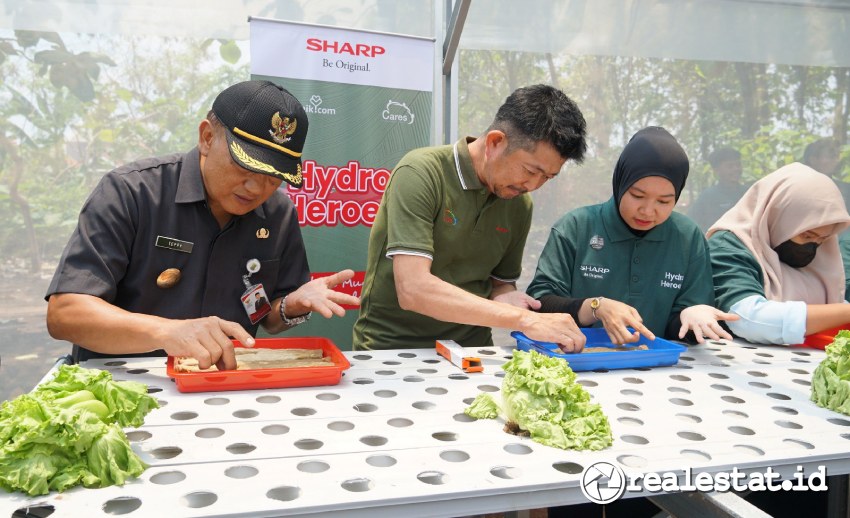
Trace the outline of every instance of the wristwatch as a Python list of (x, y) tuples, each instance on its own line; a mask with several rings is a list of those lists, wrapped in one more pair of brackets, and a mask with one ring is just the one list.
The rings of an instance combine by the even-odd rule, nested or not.
[(283, 300), (282, 300), (280, 305), (279, 312), (282, 322), (291, 328), (306, 322), (311, 318), (312, 312), (309, 312), (303, 315), (297, 316), (292, 318), (288, 318), (285, 314), (286, 300), (287, 296), (284, 296)]
[(597, 315), (597, 310), (600, 306), (601, 305), (602, 297), (593, 297), (590, 302), (590, 306), (593, 318), (598, 321), (600, 319)]

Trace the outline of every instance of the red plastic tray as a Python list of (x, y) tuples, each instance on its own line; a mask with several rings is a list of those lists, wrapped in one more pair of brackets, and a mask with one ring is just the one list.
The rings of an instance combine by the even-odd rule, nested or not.
[[(334, 385), (340, 382), (343, 371), (350, 367), (350, 362), (330, 339), (315, 337), (298, 337), (296, 338), (257, 338), (255, 348), (286, 349), (298, 348), (303, 349), (322, 349), (324, 357), (330, 357), (334, 365), (327, 366), (224, 371), (214, 372), (178, 372), (174, 370), (174, 358), (169, 356), (167, 360), (167, 373), (175, 382), (179, 392), (195, 392), (241, 390), (329, 385)], [(234, 347), (242, 347), (239, 343), (234, 341)]]
[(798, 344), (803, 346), (812, 348), (823, 349), (833, 341), (836, 334), (843, 329), (850, 329), (850, 325), (846, 324), (832, 329), (826, 330), (806, 336), (803, 344)]

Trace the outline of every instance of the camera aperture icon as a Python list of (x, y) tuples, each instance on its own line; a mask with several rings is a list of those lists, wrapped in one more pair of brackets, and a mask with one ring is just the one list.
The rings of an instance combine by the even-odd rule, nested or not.
[(627, 484), (627, 480), (624, 472), (620, 467), (608, 462), (601, 461), (593, 464), (587, 467), (582, 474), (581, 483), (581, 489), (586, 498), (595, 503), (600, 504), (607, 504), (615, 501), (621, 497), (625, 491)]

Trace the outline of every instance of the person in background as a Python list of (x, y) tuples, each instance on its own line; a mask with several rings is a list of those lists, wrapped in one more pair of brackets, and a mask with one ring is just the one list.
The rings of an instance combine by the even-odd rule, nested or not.
[(709, 227), (741, 198), (748, 186), (741, 183), (742, 170), (741, 155), (737, 150), (727, 147), (723, 147), (712, 152), (708, 157), (708, 161), (717, 180), (715, 184), (703, 190), (699, 196), (689, 209), (687, 213), (697, 224), (704, 233)]
[(360, 314), (353, 328), (354, 349), (434, 348), (436, 339), (451, 339), (466, 347), (492, 345), (491, 327), (518, 329), (532, 338), (558, 343), (569, 350), (581, 350), (586, 339), (569, 315), (536, 313), (539, 304), (515, 287), (521, 272), (522, 253), (532, 220), (532, 203), (529, 194), (557, 176), (568, 159), (581, 163), (586, 149), (586, 123), (577, 105), (561, 91), (545, 84), (519, 88), (507, 97), (487, 131), (479, 137), (465, 137), (450, 145), (417, 149), (404, 156), (391, 175), (369, 238), (367, 265)]
[(708, 232), (717, 305), (722, 309), (740, 316), (739, 320), (727, 322), (729, 329), (736, 335), (754, 343), (773, 344), (797, 344), (803, 342), (805, 336), (850, 322), (850, 305), (844, 303), (845, 277), (837, 236), (850, 224), (850, 218), (840, 192), (832, 180), (811, 168), (799, 163), (792, 163), (781, 168), (754, 183), (738, 203), (710, 228)]
[(689, 160), (684, 150), (668, 131), (660, 127), (647, 127), (637, 132), (623, 149), (613, 172), (613, 196), (605, 203), (579, 208), (567, 213), (553, 226), (538, 263), (535, 275), (527, 290), (528, 294), (540, 300), (542, 312), (568, 312), (583, 326), (603, 326), (613, 343), (622, 344), (637, 341), (641, 334), (651, 340), (658, 336), (683, 339), (689, 330), (700, 344), (706, 339), (732, 338), (717, 321), (736, 317), (715, 310), (710, 261), (704, 235), (690, 218), (673, 211), (688, 176)]
[[(309, 124), (301, 103), (286, 90), (268, 81), (248, 81), (230, 86), (217, 96), (208, 115), (199, 123), (197, 147), (185, 153), (145, 159), (119, 167), (102, 178), (83, 207), (77, 227), (63, 253), (48, 291), (47, 328), (52, 337), (73, 342), (73, 361), (112, 356), (192, 356), (202, 369), (213, 365), (230, 370), (237, 367), (231, 337), (251, 347), (260, 322), (269, 333), (278, 333), (302, 322), (315, 310), (327, 318), (344, 315), (342, 304), (358, 304), (358, 299), (330, 289), (353, 276), (351, 269), (311, 281), (296, 210), (285, 193), (279, 189), (284, 181), (297, 188), (302, 184), (301, 155)], [(273, 310), (260, 321), (253, 321), (253, 306), (242, 302), (256, 296), (272, 300)]]
[(802, 163), (817, 171), (822, 173), (832, 178), (841, 193), (846, 205), (850, 207), (850, 183), (844, 181), (840, 176), (841, 169), (840, 144), (833, 138), (821, 138), (807, 145), (803, 153)]

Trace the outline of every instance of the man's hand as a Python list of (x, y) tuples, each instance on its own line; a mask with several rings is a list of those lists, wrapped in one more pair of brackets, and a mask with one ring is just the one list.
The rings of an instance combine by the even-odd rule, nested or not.
[(286, 306), (285, 310), (288, 317), (293, 317), (305, 314), (312, 311), (320, 314), (326, 318), (331, 318), (334, 314), (342, 318), (345, 314), (345, 309), (340, 305), (348, 305), (359, 306), (360, 298), (333, 290), (334, 287), (352, 278), (354, 274), (353, 270), (347, 269), (332, 275), (311, 280), (289, 294), (286, 298)]
[(492, 300), (512, 305), (523, 309), (527, 309), (535, 311), (540, 309), (541, 305), (540, 301), (535, 299), (524, 292), (513, 289), (515, 290), (506, 291), (500, 294), (493, 296)]
[[(602, 323), (612, 343), (620, 345), (638, 341), (641, 334), (650, 340), (655, 340), (655, 335), (643, 325), (641, 317), (636, 309), (624, 303), (606, 297), (602, 299), (599, 307), (596, 311), (596, 315)], [(633, 328), (635, 332), (630, 332), (627, 327)], [(589, 304), (589, 300), (585, 304)]]
[(734, 338), (721, 327), (718, 321), (723, 320), (737, 320), (741, 317), (737, 315), (723, 312), (711, 306), (705, 305), (696, 305), (684, 309), (680, 314), (681, 326), (679, 332), (679, 338), (683, 339), (689, 329), (694, 332), (697, 342), (701, 344), (705, 341), (704, 337), (714, 340), (724, 339), (731, 340)]
[(188, 356), (197, 359), (200, 369), (206, 369), (215, 364), (221, 370), (236, 369), (236, 363), (235, 354), (231, 336), (247, 347), (254, 347), (254, 339), (246, 330), (236, 323), (213, 316), (187, 320), (164, 320), (158, 332), (157, 341), (170, 356)]
[(564, 352), (571, 353), (581, 352), (586, 342), (586, 338), (570, 315), (563, 313), (537, 313), (529, 311), (521, 323), (520, 330), (532, 340), (557, 343)]

